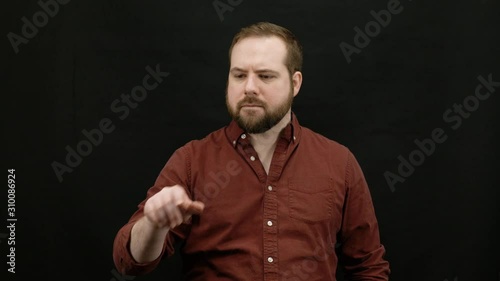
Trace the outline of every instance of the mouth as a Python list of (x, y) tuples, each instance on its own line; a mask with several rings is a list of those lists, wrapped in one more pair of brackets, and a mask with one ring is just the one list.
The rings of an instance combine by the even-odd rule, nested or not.
[(259, 112), (263, 110), (263, 107), (258, 105), (252, 104), (248, 104), (246, 105), (242, 105), (239, 110), (243, 112)]

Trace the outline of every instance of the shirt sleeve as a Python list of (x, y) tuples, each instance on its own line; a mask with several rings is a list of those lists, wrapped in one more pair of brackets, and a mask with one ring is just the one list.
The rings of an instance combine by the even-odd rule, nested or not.
[(153, 186), (148, 189), (146, 197), (137, 207), (137, 209), (129, 219), (128, 222), (119, 229), (115, 237), (113, 245), (113, 257), (114, 263), (117, 269), (121, 274), (135, 276), (142, 275), (150, 272), (157, 267), (164, 255), (171, 256), (174, 254), (174, 242), (185, 239), (190, 229), (189, 224), (184, 223), (169, 231), (165, 238), (165, 240), (161, 254), (156, 260), (146, 263), (139, 263), (135, 261), (130, 252), (130, 236), (133, 225), (144, 216), (144, 205), (149, 198), (167, 186), (180, 185), (184, 187), (188, 196), (192, 198), (189, 191), (188, 185), (190, 176), (189, 171), (190, 164), (188, 154), (186, 151), (186, 145), (175, 151), (163, 168), (159, 174)]
[(389, 263), (384, 258), (386, 252), (384, 247), (380, 241), (379, 228), (370, 192), (362, 171), (358, 163), (353, 154), (349, 150), (347, 159), (345, 180), (346, 190), (346, 196), (344, 208), (342, 224), (339, 240), (340, 244), (339, 261), (344, 270), (348, 280), (372, 281), (373, 280), (387, 280), (390, 273)]

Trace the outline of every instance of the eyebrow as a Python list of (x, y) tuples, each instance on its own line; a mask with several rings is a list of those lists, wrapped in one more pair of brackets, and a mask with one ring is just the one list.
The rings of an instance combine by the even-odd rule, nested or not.
[[(257, 73), (271, 73), (275, 75), (279, 75), (279, 72), (269, 69), (260, 69), (255, 71)], [(230, 71), (231, 73), (238, 72), (247, 72), (247, 71), (237, 67), (233, 67)]]

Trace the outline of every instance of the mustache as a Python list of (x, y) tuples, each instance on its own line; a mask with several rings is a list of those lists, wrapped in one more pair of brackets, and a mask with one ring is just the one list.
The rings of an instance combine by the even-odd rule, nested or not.
[(247, 95), (244, 99), (239, 102), (238, 103), (237, 105), (240, 110), (243, 105), (247, 105), (249, 104), (251, 105), (260, 106), (265, 108), (266, 106), (263, 102), (256, 98), (252, 97), (249, 97)]

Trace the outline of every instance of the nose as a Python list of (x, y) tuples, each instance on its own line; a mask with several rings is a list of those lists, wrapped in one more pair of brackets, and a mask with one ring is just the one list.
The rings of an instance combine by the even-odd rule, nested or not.
[(257, 82), (257, 80), (255, 76), (253, 75), (248, 75), (247, 78), (245, 85), (245, 93), (246, 95), (253, 94), (251, 95), (256, 95), (258, 91)]

